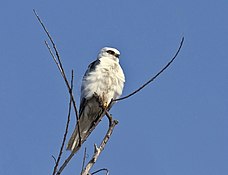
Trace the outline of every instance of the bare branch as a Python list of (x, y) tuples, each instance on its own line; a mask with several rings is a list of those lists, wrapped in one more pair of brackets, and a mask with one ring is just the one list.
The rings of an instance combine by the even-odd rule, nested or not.
[(76, 101), (75, 103), (74, 97), (71, 90), (70, 85), (66, 76), (65, 73), (61, 60), (59, 53), (55, 44), (50, 34), (46, 28), (44, 24), (34, 9), (33, 10), (33, 11), (38, 20), (48, 37), (51, 42), (53, 47), (55, 51), (56, 57), (54, 55), (52, 51), (51, 50), (50, 46), (48, 46), (47, 42), (45, 42), (46, 46), (47, 46), (49, 51), (51, 55), (58, 67), (67, 87), (72, 99), (72, 100), (75, 110), (77, 121), (79, 117), (78, 111), (76, 105)]
[(52, 154), (52, 158), (54, 159), (55, 165), (57, 163), (56, 159)]
[(34, 9), (33, 10), (33, 11), (38, 20), (48, 37), (51, 42), (53, 47), (55, 51), (56, 57), (54, 55), (51, 50), (50, 46), (48, 46), (47, 42), (45, 42), (46, 46), (47, 46), (49, 51), (51, 54), (51, 55), (58, 67), (67, 87), (72, 99), (73, 104), (75, 111), (77, 121), (79, 118), (78, 109), (77, 111), (76, 103), (74, 99), (74, 97), (70, 87), (70, 85), (66, 76), (65, 73), (61, 60), (59, 53), (55, 44), (50, 34), (46, 28), (44, 24)]
[(62, 69), (58, 63), (58, 62), (50, 47), (47, 41), (45, 41), (45, 44), (49, 51), (49, 52), (51, 55), (59, 70), (62, 76), (63, 76), (63, 74)]
[[(112, 120), (111, 125), (110, 125), (108, 130), (106, 134), (99, 147), (98, 148), (95, 144), (94, 154), (91, 159), (88, 163), (85, 168), (81, 174), (81, 175), (85, 175), (89, 174), (90, 169), (91, 169), (96, 162), (99, 156), (104, 149), (104, 148), (108, 141), (115, 127), (118, 123), (118, 121), (116, 120)], [(109, 111), (105, 111), (105, 113), (107, 113), (110, 117), (111, 115), (107, 112)]]
[(113, 101), (118, 101), (123, 100), (132, 96), (141, 90), (146, 86), (156, 79), (159, 75), (169, 67), (171, 63), (175, 60), (181, 49), (184, 41), (184, 37), (183, 36), (179, 47), (173, 58), (160, 70), (157, 74), (144, 84), (136, 90), (131, 93), (130, 94), (123, 97), (116, 99), (111, 100)]
[(86, 147), (85, 147), (83, 159), (82, 166), (81, 174), (84, 168), (86, 157), (86, 153), (87, 155), (86, 151)]
[[(59, 153), (58, 158), (55, 165), (53, 172), (53, 174), (51, 175), (55, 175), (55, 174), (57, 171), (58, 166), (63, 152), (63, 150), (65, 143), (68, 131), (70, 120), (71, 109), (72, 103), (72, 99), (70, 96), (70, 99), (68, 113), (67, 121), (65, 130), (64, 135), (61, 146)], [(73, 71), (72, 69), (71, 82), (71, 90), (73, 90), (73, 80), (74, 76)]]
[[(75, 114), (77, 122), (77, 126), (79, 135), (79, 145), (81, 145), (81, 137), (80, 133), (79, 118), (79, 114), (76, 105), (76, 101), (75, 101), (71, 87), (65, 74), (65, 73), (60, 57), (59, 53), (55, 44), (51, 36), (46, 28), (44, 24), (34, 9), (33, 10), (33, 11), (35, 15), (45, 32), (49, 39), (52, 44), (53, 48), (55, 52), (56, 58), (53, 53), (50, 47), (46, 41), (45, 43), (50, 53), (58, 68), (63, 78), (68, 89), (69, 95), (70, 93), (71, 100), (73, 104)], [(74, 155), (72, 152), (60, 168), (57, 174), (60, 174), (61, 172), (65, 167), (70, 160)], [(56, 169), (55, 172), (57, 169), (56, 167)]]
[(33, 11), (39, 22), (47, 35), (52, 44), (55, 51), (56, 57), (57, 55), (58, 62), (61, 68), (61, 71), (63, 71), (62, 73), (65, 74), (64, 71), (64, 70), (61, 62), (59, 53), (55, 44), (52, 38), (44, 24), (36, 12), (34, 8)]
[(74, 155), (74, 154), (72, 151), (71, 153), (68, 157), (64, 162), (60, 168), (59, 169), (57, 173), (56, 174), (56, 175), (60, 175), (61, 173), (65, 168)]

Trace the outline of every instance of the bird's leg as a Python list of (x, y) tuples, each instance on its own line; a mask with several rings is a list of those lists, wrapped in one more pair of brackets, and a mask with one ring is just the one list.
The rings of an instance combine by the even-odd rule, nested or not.
[(95, 92), (94, 91), (94, 96), (97, 100), (97, 102), (98, 102), (100, 107), (104, 108), (104, 105), (102, 97), (100, 96)]
[(103, 108), (103, 109), (107, 109), (108, 104), (106, 100), (105, 102), (105, 95), (103, 91), (102, 95), (103, 103), (102, 102)]
[(112, 116), (108, 111), (108, 109), (113, 101), (112, 102), (112, 99), (110, 103), (104, 102), (103, 101), (104, 97), (104, 93), (102, 94), (103, 98), (103, 99), (95, 92), (94, 91), (94, 96), (97, 100), (100, 106), (104, 111), (109, 121), (109, 126), (111, 126), (113, 121)]
[(102, 106), (103, 109), (107, 109), (109, 105), (107, 101), (103, 101), (105, 100), (105, 95), (103, 92), (102, 97), (100, 96), (95, 92), (94, 93), (94, 98), (95, 96), (97, 100), (99, 103), (101, 108)]
[(103, 108), (107, 109), (108, 105), (108, 103), (106, 102), (103, 103)]
[(98, 100), (96, 101), (100, 103), (98, 104), (102, 104), (102, 100), (100, 96), (95, 92), (94, 93), (94, 97)]

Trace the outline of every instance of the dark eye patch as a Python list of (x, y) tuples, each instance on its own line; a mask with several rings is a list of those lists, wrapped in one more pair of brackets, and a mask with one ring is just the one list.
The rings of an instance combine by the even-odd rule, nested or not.
[(112, 55), (115, 55), (115, 52), (111, 50), (109, 50), (106, 52)]

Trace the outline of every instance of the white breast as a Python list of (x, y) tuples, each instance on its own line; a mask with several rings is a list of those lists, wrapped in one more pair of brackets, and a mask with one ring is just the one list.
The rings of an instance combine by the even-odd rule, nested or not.
[(111, 99), (115, 99), (119, 97), (122, 93), (124, 85), (125, 79), (125, 77), (123, 71), (118, 62), (111, 59), (107, 57), (104, 57), (100, 58), (100, 64), (97, 65), (94, 70), (90, 71), (86, 76), (85, 75), (82, 81), (81, 98), (85, 98), (87, 99), (91, 98), (94, 94), (96, 92), (99, 96), (103, 98), (104, 102), (108, 103), (109, 104), (111, 100)]

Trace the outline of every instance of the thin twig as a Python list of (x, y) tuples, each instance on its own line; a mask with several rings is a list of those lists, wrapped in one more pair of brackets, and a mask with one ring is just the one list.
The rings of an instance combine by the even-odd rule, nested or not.
[[(85, 175), (89, 174), (90, 169), (91, 169), (96, 162), (101, 153), (104, 149), (104, 148), (108, 141), (115, 127), (118, 123), (118, 121), (116, 120), (112, 120), (112, 122), (108, 129), (107, 133), (106, 134), (99, 147), (98, 148), (95, 144), (94, 147), (94, 153), (90, 161), (89, 161), (81, 174), (81, 175)], [(108, 116), (112, 116), (107, 112), (109, 111), (105, 111), (110, 115)]]
[(79, 146), (81, 143), (80, 126), (79, 125), (79, 114), (76, 106), (76, 102), (73, 95), (72, 91), (70, 87), (70, 85), (66, 76), (65, 73), (61, 60), (60, 56), (55, 43), (54, 42), (50, 34), (42, 21), (36, 12), (34, 8), (33, 11), (38, 20), (48, 37), (52, 44), (54, 51), (55, 49), (56, 58), (53, 53), (50, 47), (46, 41), (45, 42), (46, 45), (52, 57), (57, 65), (58, 68), (63, 78), (68, 89), (68, 91), (72, 99), (72, 101), (75, 113), (77, 123), (79, 134)]
[(86, 147), (85, 147), (83, 159), (82, 166), (81, 174), (84, 168), (86, 157), (87, 152), (86, 151)]
[(59, 64), (56, 58), (49, 45), (47, 41), (45, 39), (45, 44), (49, 51), (49, 52), (51, 55), (59, 70), (62, 76), (63, 76), (62, 69)]
[[(63, 151), (63, 150), (65, 143), (68, 131), (70, 120), (71, 109), (72, 103), (72, 99), (70, 96), (70, 99), (68, 113), (67, 121), (65, 129), (64, 135), (61, 146), (57, 160), (54, 168), (53, 173), (52, 175), (56, 175), (55, 174), (57, 171), (58, 167)], [(71, 76), (71, 90), (73, 90), (73, 82), (74, 74), (72, 69)]]
[[(58, 68), (65, 82), (69, 92), (71, 91), (70, 86), (70, 85), (65, 74), (65, 73), (61, 60), (60, 56), (55, 43), (54, 42), (50, 34), (42, 21), (36, 12), (34, 8), (33, 11), (38, 20), (41, 25), (43, 29), (47, 35), (52, 44), (53, 47), (55, 51), (56, 57), (54, 55), (52, 51), (51, 50), (50, 45), (49, 47), (46, 41), (45, 42), (45, 43), (48, 48), (49, 52), (50, 52), (52, 57), (57, 65)], [(73, 100), (72, 100), (75, 105), (74, 105), (76, 109), (77, 120), (79, 118), (78, 111), (76, 107), (76, 103), (75, 101), (72, 93), (70, 93)]]
[(109, 175), (109, 170), (105, 168), (101, 168), (103, 169), (100, 169), (90, 174), (93, 175), (102, 171), (106, 171), (106, 175)]
[(57, 163), (56, 159), (52, 154), (52, 158), (54, 159), (55, 165)]
[(56, 174), (56, 175), (60, 175), (66, 166), (72, 158), (74, 155), (74, 154), (72, 151), (71, 153), (61, 166)]
[[(65, 72), (64, 74), (64, 70), (60, 59), (60, 56), (54, 41), (53, 40), (50, 34), (42, 21), (36, 12), (36, 11), (34, 8), (33, 11), (39, 22), (47, 35), (52, 44), (55, 51), (55, 53), (57, 57), (59, 64), (61, 68), (61, 71), (63, 72), (61, 72), (64, 77)], [(69, 83), (68, 84), (69, 86)]]
[(183, 36), (179, 47), (173, 58), (160, 70), (157, 74), (144, 84), (136, 90), (131, 93), (130, 94), (123, 97), (116, 99), (111, 100), (113, 101), (118, 101), (123, 100), (132, 96), (141, 90), (146, 86), (156, 79), (159, 75), (169, 67), (171, 63), (175, 60), (181, 49), (184, 41), (184, 37)]
[[(58, 68), (63, 78), (68, 89), (69, 95), (70, 93), (71, 100), (73, 104), (75, 114), (76, 118), (78, 131), (79, 135), (79, 145), (81, 145), (81, 137), (80, 133), (79, 118), (79, 114), (76, 106), (76, 102), (74, 98), (72, 90), (70, 86), (67, 78), (65, 74), (64, 68), (63, 68), (59, 53), (55, 44), (51, 36), (46, 28), (44, 24), (36, 12), (34, 8), (33, 11), (35, 15), (45, 32), (52, 44), (53, 48), (55, 51), (55, 55), (53, 53), (51, 50), (51, 49), (47, 42), (45, 42), (46, 45), (52, 57), (57, 65)], [(71, 153), (60, 168), (57, 174), (60, 174), (61, 172), (74, 155), (74, 153)], [(57, 169), (56, 167), (56, 169), (55, 172)], [(54, 56), (56, 55), (56, 57)]]

